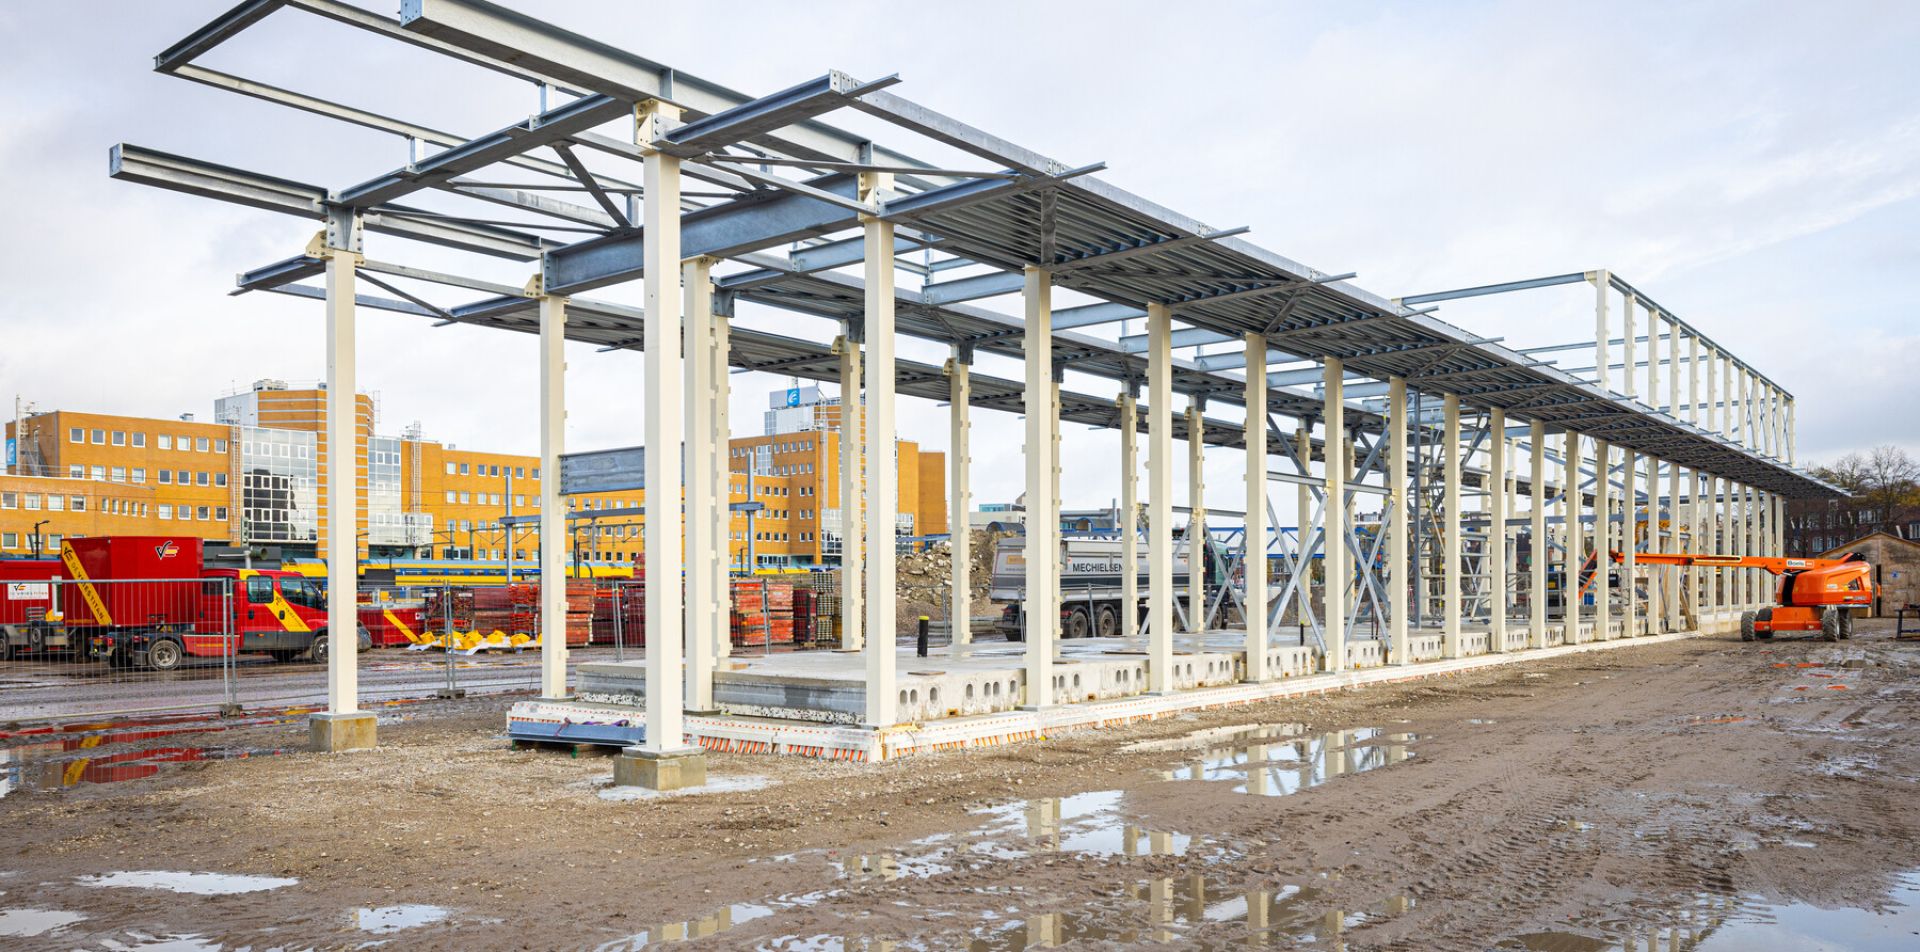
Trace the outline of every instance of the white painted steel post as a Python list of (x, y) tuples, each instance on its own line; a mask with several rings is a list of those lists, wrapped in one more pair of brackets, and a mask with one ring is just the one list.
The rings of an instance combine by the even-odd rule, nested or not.
[(1405, 377), (1388, 377), (1389, 401), (1386, 438), (1389, 442), (1389, 469), (1386, 477), (1387, 503), (1391, 510), (1388, 525), (1388, 563), (1389, 630), (1393, 657), (1402, 665), (1412, 663), (1408, 605), (1410, 588), (1408, 552), (1410, 503), (1408, 438), (1410, 431), (1407, 418), (1407, 391)]
[[(1638, 516), (1638, 507), (1635, 495), (1635, 485), (1638, 469), (1638, 455), (1631, 449), (1623, 447), (1622, 514), (1623, 519), (1617, 538), (1624, 558), (1621, 571), (1622, 637), (1635, 637), (1636, 584)], [(1606, 559), (1606, 565), (1611, 567), (1611, 559)]]
[(1326, 671), (1337, 672), (1346, 669), (1346, 589), (1351, 577), (1346, 544), (1347, 523), (1345, 499), (1347, 477), (1346, 432), (1344, 422), (1344, 360), (1328, 357), (1324, 362), (1323, 418), (1325, 431), (1326, 501), (1324, 506), (1323, 563), (1326, 580), (1325, 595)]
[(1149, 304), (1147, 308), (1148, 346), (1148, 484), (1149, 562), (1148, 669), (1151, 691), (1159, 695), (1173, 692), (1172, 666), (1173, 586), (1172, 559), (1172, 398), (1171, 311), (1166, 305)]
[[(1681, 552), (1687, 549), (1681, 543), (1681, 531), (1686, 522), (1681, 505), (1681, 468), (1677, 463), (1669, 462), (1667, 499), (1668, 529), (1666, 534), (1669, 542), (1661, 551)], [(1672, 632), (1681, 630), (1680, 607), (1683, 569), (1679, 566), (1668, 566), (1663, 573), (1662, 587), (1665, 604), (1665, 630)]]
[(1489, 525), (1486, 554), (1491, 574), (1489, 652), (1507, 651), (1507, 611), (1509, 588), (1509, 574), (1507, 548), (1508, 482), (1507, 470), (1509, 443), (1505, 435), (1506, 417), (1504, 408), (1494, 407), (1489, 410), (1489, 424), (1492, 434), (1490, 445)]
[(1547, 542), (1545, 456), (1546, 433), (1544, 422), (1536, 419), (1529, 422), (1531, 503), (1530, 522), (1530, 645), (1535, 648), (1547, 648), (1547, 574), (1549, 551)]
[(1796, 463), (1797, 450), (1797, 432), (1795, 424), (1795, 401), (1789, 397), (1786, 401), (1786, 432), (1787, 460), (1790, 466)]
[(1462, 536), (1465, 524), (1460, 511), (1461, 452), (1460, 443), (1460, 407), (1458, 395), (1443, 394), (1442, 456), (1443, 460), (1442, 493), (1443, 521), (1440, 526), (1442, 545), (1441, 565), (1443, 600), (1442, 616), (1443, 634), (1442, 655), (1450, 660), (1463, 655), (1461, 640), (1462, 614), (1461, 582)]
[(1138, 451), (1138, 399), (1131, 386), (1117, 398), (1121, 427), (1121, 474), (1119, 528), (1121, 539), (1121, 605), (1119, 635), (1126, 639), (1134, 639), (1139, 634), (1139, 584), (1138, 514), (1139, 508)]
[(1057, 422), (1052, 394), (1051, 276), (1043, 270), (1029, 265), (1024, 272), (1026, 403), (1026, 531), (1025, 572), (1027, 592), (1025, 645), (1026, 707), (1041, 708), (1053, 704), (1053, 658), (1060, 618), (1058, 585), (1060, 553), (1057, 541), (1059, 518), (1053, 486)]
[[(864, 659), (866, 679), (865, 727), (890, 727), (898, 721), (895, 689), (897, 656), (896, 585), (898, 494), (898, 463), (896, 450), (895, 299), (894, 223), (875, 217), (863, 217), (864, 241), (866, 384), (868, 395), (865, 448), (868, 465), (865, 529), (868, 555)], [(861, 173), (858, 189), (864, 201), (879, 202), (893, 185), (890, 173)]]
[[(1663, 531), (1661, 527), (1663, 509), (1660, 493), (1660, 462), (1657, 457), (1648, 455), (1645, 481), (1646, 513), (1645, 547), (1650, 554), (1663, 551), (1662, 543)], [(1664, 593), (1667, 587), (1664, 568), (1649, 566), (1646, 573), (1646, 598), (1644, 634), (1657, 634), (1663, 632)]]
[[(541, 652), (541, 699), (558, 700), (567, 696), (566, 586), (566, 511), (560, 489), (560, 457), (564, 449), (565, 405), (564, 401), (565, 367), (563, 348), (567, 298), (539, 294), (539, 312), (541, 477), (539, 488), (539, 553)], [(541, 279), (536, 276), (528, 289), (538, 294)]]
[[(1623, 383), (1621, 392), (1630, 399), (1638, 397), (1636, 354), (1637, 302), (1633, 294), (1624, 294), (1623, 299)], [(1649, 334), (1649, 354), (1653, 353), (1653, 342)], [(1654, 363), (1650, 358), (1649, 367)]]
[[(865, 438), (862, 374), (862, 348), (852, 321), (839, 342), (839, 369), (841, 384), (841, 422), (839, 438), (839, 495), (842, 529), (840, 594), (841, 600), (841, 651), (861, 651), (865, 644), (865, 558), (864, 495), (865, 479), (862, 444)], [(749, 573), (755, 568), (750, 563), (746, 568)]]
[(713, 538), (712, 506), (726, 502), (715, 499), (713, 478), (715, 463), (712, 451), (714, 402), (714, 384), (711, 258), (699, 257), (681, 261), (681, 288), (683, 296), (685, 357), (684, 434), (686, 438), (684, 516), (678, 519), (670, 498), (651, 496), (650, 520), (684, 521), (686, 625), (685, 703), (690, 712), (714, 713), (713, 680), (716, 650), (715, 639), (713, 549), (721, 541)]
[(1647, 314), (1648, 341), (1645, 403), (1656, 409), (1660, 408), (1659, 371), (1661, 363), (1661, 319), (1659, 311), (1650, 307)]
[[(683, 398), (680, 202), (680, 158), (648, 148), (643, 159), (645, 233), (644, 262), (644, 442), (644, 480), (652, 514), (644, 522), (645, 570), (650, 583), (646, 601), (646, 733), (639, 752), (654, 755), (684, 750), (682, 659), (683, 646), (682, 525), (674, 515), (682, 496), (682, 416), (674, 402)], [(643, 129), (638, 141), (651, 143), (679, 120), (680, 108), (656, 99), (638, 107)]]
[(1611, 471), (1612, 453), (1611, 445), (1608, 441), (1596, 439), (1594, 443), (1595, 469), (1596, 473), (1593, 539), (1595, 568), (1593, 588), (1596, 602), (1594, 616), (1594, 641), (1605, 641), (1611, 638), (1612, 600), (1612, 564), (1610, 556), (1613, 546)]
[(1266, 341), (1263, 335), (1250, 333), (1245, 336), (1246, 367), (1244, 435), (1245, 453), (1244, 488), (1244, 560), (1245, 680), (1259, 683), (1267, 678), (1267, 542), (1266, 495), (1267, 437), (1266, 410), (1267, 406)]
[[(1591, 277), (1596, 290), (1595, 309), (1596, 340), (1595, 345), (1595, 370), (1600, 387), (1608, 392), (1614, 390), (1611, 380), (1610, 357), (1610, 323), (1608, 311), (1608, 300), (1610, 289), (1610, 273), (1603, 269), (1593, 273)], [(1631, 367), (1627, 373), (1631, 377)]]
[(347, 715), (357, 713), (358, 461), (358, 416), (356, 360), (356, 269), (362, 261), (354, 235), (338, 234), (342, 226), (329, 227), (332, 236), (320, 250), (325, 260), (327, 390), (324, 403), (327, 476), (325, 500), (329, 635), (327, 650), (328, 715)]
[[(1690, 355), (1688, 362), (1688, 409), (1686, 420), (1698, 426), (1701, 419), (1700, 394), (1701, 374), (1700, 364), (1701, 352), (1700, 341), (1697, 336), (1689, 336)], [(1696, 494), (1689, 493), (1690, 499)]]
[(1565, 430), (1562, 469), (1562, 505), (1564, 533), (1563, 552), (1563, 575), (1561, 586), (1563, 605), (1563, 644), (1579, 644), (1579, 619), (1581, 614), (1579, 573), (1582, 567), (1584, 546), (1582, 521), (1583, 495), (1579, 486), (1581, 449), (1579, 435), (1571, 430)]
[(715, 581), (709, 611), (713, 618), (714, 652), (716, 659), (725, 659), (731, 655), (731, 599), (732, 469), (730, 411), (730, 314), (715, 312), (713, 323), (712, 349), (714, 408), (710, 438), (715, 502), (712, 512), (712, 539), (716, 540), (710, 559), (712, 576)]
[(1718, 355), (1709, 347), (1705, 355), (1706, 363), (1703, 369), (1705, 383), (1704, 428), (1711, 433), (1718, 434), (1722, 432), (1718, 390)]
[[(1204, 421), (1202, 406), (1196, 402), (1187, 408), (1188, 460), (1188, 501), (1189, 505), (1188, 546), (1189, 583), (1187, 621), (1187, 632), (1197, 634), (1206, 631), (1205, 570), (1208, 552), (1206, 514), (1204, 496)], [(1261, 376), (1264, 368), (1252, 368), (1249, 376)]]
[(970, 404), (971, 396), (970, 365), (972, 356), (970, 348), (956, 344), (948, 364), (950, 413), (950, 480), (949, 519), (951, 584), (949, 615), (951, 653), (958, 655), (971, 641), (970, 619), (972, 613), (971, 592), (970, 461)]

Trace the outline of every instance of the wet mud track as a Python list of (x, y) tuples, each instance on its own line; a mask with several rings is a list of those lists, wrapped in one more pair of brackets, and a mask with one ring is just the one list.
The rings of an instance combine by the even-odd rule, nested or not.
[[(507, 748), (496, 701), (445, 703), (384, 727), (379, 751), (327, 757), (297, 753), (167, 766), (129, 782), (26, 788), (0, 799), (0, 823), (18, 847), (0, 861), (0, 931), (8, 948), (272, 947), (573, 948), (972, 949), (1078, 948), (1611, 949), (1920, 949), (1920, 877), (1919, 649), (1866, 625), (1853, 643), (1705, 639), (1603, 652), (1327, 697), (1277, 702), (986, 751), (946, 754), (869, 767), (754, 756), (715, 755), (709, 770), (732, 793), (633, 799), (605, 790), (609, 760)], [(295, 747), (303, 725), (264, 722), (235, 730), (114, 744), (266, 751)], [(151, 885), (159, 872), (265, 877), (274, 884), (253, 892), (206, 894)]]

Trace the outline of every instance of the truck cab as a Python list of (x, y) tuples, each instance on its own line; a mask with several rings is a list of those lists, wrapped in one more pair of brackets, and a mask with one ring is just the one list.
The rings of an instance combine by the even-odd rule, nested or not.
[(277, 660), (288, 660), (311, 649), (316, 633), (327, 627), (326, 599), (320, 585), (299, 573), (275, 570), (234, 569), (208, 571), (207, 579), (231, 579), (233, 630), (239, 637), (238, 651), (268, 653)]

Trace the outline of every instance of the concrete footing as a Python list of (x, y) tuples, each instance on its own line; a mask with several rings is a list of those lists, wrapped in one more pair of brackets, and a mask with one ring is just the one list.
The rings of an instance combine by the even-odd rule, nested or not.
[(614, 786), (634, 786), (661, 791), (669, 791), (705, 785), (706, 779), (706, 763), (703, 748), (692, 747), (673, 751), (653, 752), (635, 748), (625, 748), (615, 761)]
[(344, 714), (318, 713), (310, 715), (310, 749), (321, 752), (335, 752), (373, 748), (376, 744), (376, 716), (370, 712), (356, 712)]

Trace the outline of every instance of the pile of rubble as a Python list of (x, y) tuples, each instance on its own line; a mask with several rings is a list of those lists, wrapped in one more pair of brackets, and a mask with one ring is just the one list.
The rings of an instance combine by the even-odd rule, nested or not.
[[(948, 617), (952, 550), (948, 542), (932, 544), (923, 551), (899, 556), (896, 565), (897, 620), (901, 631), (909, 631), (922, 614), (939, 621)], [(976, 616), (998, 615), (1001, 609), (988, 598), (997, 539), (1016, 534), (975, 529), (971, 533), (971, 615)]]

